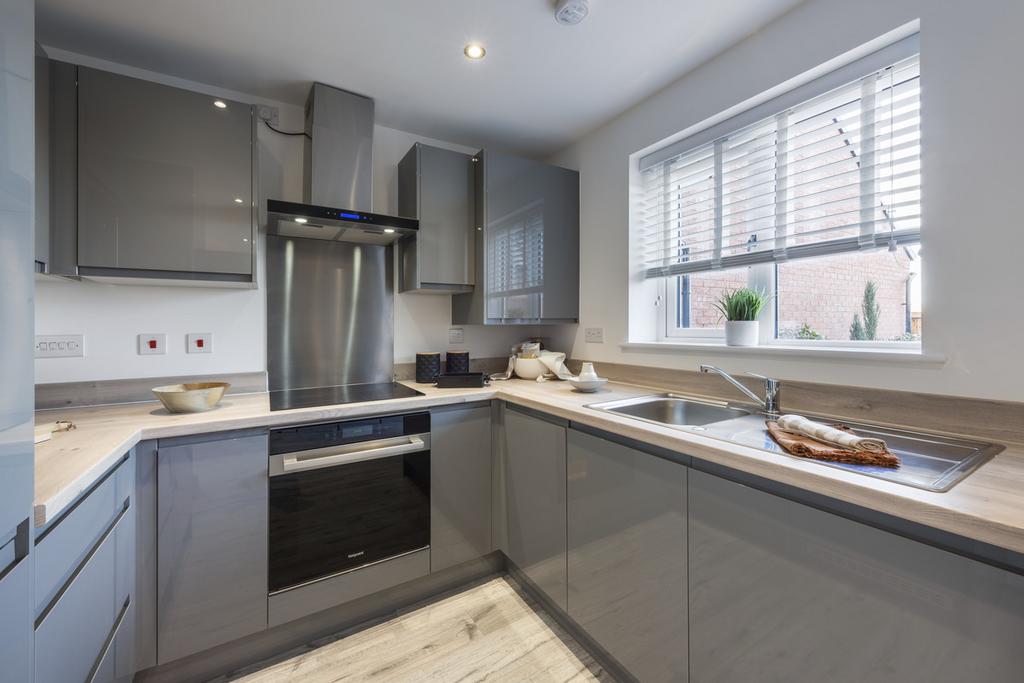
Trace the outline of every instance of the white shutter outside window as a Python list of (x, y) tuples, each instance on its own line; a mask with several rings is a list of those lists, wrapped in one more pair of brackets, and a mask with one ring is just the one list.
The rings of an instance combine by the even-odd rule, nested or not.
[[(686, 139), (672, 146), (673, 157), (657, 152), (641, 160), (642, 196), (636, 213), (640, 224), (636, 245), (640, 249), (646, 277), (652, 278), (920, 242), (920, 67), (916, 53), (865, 74), (858, 79), (729, 132), (686, 149)], [(900, 45), (904, 53), (917, 48), (916, 36)]]

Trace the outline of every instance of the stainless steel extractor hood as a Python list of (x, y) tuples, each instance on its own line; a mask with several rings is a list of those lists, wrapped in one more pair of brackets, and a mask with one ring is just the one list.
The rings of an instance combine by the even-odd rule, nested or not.
[(370, 212), (272, 200), (268, 200), (269, 232), (273, 234), (284, 236), (353, 242), (365, 244), (387, 245), (404, 236), (417, 234), (418, 220), (377, 214)]
[(268, 200), (268, 233), (275, 235), (377, 245), (388, 245), (405, 236), (417, 234), (418, 220), (371, 213), (372, 195), (372, 151), (374, 103), (371, 99), (320, 83), (314, 83), (306, 104), (304, 197), (302, 203)]

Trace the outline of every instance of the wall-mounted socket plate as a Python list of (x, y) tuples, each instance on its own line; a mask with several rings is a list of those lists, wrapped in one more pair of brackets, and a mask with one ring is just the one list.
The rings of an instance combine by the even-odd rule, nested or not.
[(449, 344), (463, 344), (465, 341), (465, 332), (463, 328), (449, 328)]
[(187, 348), (186, 346), (187, 353), (212, 353), (213, 349), (213, 344), (212, 333), (188, 333), (186, 340)]
[(279, 120), (279, 111), (277, 107), (266, 105), (257, 105), (257, 114), (260, 120), (265, 121), (271, 125), (276, 126)]
[(84, 357), (84, 335), (79, 334), (75, 335), (35, 335), (35, 358), (80, 357)]
[(161, 333), (149, 334), (142, 334), (138, 335), (138, 355), (162, 355), (166, 353), (166, 334)]
[(603, 328), (585, 328), (585, 341), (588, 343), (603, 343)]

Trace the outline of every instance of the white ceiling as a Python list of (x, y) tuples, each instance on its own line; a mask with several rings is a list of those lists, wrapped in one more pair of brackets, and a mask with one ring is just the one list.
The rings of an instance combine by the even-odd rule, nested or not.
[[(751, 33), (795, 5), (800, 0), (591, 0), (591, 16), (575, 27), (560, 26), (553, 19), (554, 0), (224, 0), (37, 0), (38, 39), (45, 44), (99, 58), (286, 102), (302, 104), (313, 79), (375, 97), (378, 123), (433, 137), (474, 145), (495, 145), (539, 155), (561, 148)], [(486, 60), (475, 64), (463, 58), (462, 47), (469, 41), (482, 42), (488, 50)]]

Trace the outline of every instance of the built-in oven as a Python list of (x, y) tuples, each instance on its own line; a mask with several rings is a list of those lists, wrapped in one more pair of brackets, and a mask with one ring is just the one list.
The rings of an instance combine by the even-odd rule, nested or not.
[(369, 565), (430, 547), (430, 417), (428, 412), (417, 413), (271, 429), (269, 437), (270, 470), (269, 493), (269, 591), (272, 595)]

